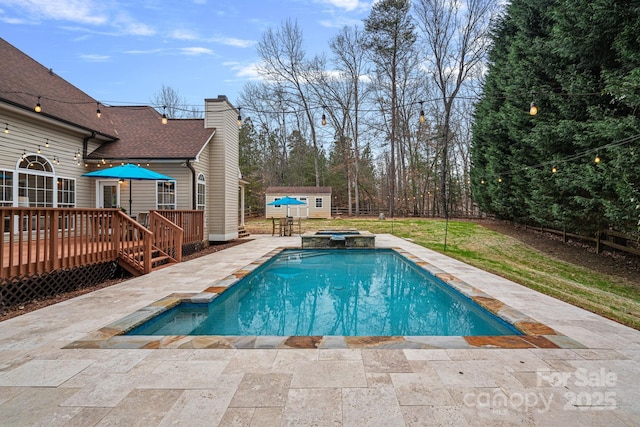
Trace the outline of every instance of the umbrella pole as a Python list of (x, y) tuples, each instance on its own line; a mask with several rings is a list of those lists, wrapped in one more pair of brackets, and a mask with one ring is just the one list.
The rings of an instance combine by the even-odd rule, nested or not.
[(132, 182), (130, 178), (129, 183), (129, 211), (128, 213), (130, 217), (132, 214), (131, 209), (132, 211)]

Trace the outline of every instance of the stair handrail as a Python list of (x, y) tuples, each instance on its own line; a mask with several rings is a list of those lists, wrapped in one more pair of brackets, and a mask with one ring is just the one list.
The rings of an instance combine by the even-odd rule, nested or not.
[(144, 274), (149, 274), (152, 270), (152, 255), (153, 233), (148, 229), (126, 214), (121, 211), (117, 211), (119, 226), (114, 228), (114, 239), (118, 244), (120, 256), (126, 262), (134, 268)]
[(181, 262), (182, 258), (182, 249), (184, 232), (183, 228), (174, 223), (156, 211), (150, 211), (149, 220), (149, 228), (153, 236), (153, 246), (164, 252), (168, 256), (175, 262)]

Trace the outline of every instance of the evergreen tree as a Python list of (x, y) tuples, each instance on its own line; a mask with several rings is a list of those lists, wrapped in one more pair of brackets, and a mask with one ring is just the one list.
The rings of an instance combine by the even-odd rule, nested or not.
[[(639, 74), (638, 35), (633, 29), (638, 25), (639, 9), (628, 1), (603, 0), (589, 1), (569, 1), (513, 0), (495, 28), (489, 67), (482, 99), (476, 110), (472, 151), (474, 195), (482, 209), (506, 218), (522, 220), (530, 218), (538, 222), (580, 231), (592, 232), (611, 226), (626, 230), (636, 226), (638, 219), (639, 177), (638, 143), (632, 138), (640, 133), (638, 112)], [(528, 115), (523, 107), (529, 91), (540, 109), (536, 116)], [(595, 162), (596, 154), (601, 161)]]

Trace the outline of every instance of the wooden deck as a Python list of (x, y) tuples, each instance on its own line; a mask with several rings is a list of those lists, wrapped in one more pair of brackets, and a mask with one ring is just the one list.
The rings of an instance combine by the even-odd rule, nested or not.
[[(133, 274), (148, 274), (160, 258), (175, 262), (181, 262), (183, 244), (204, 240), (203, 211), (151, 211), (149, 217), (149, 228), (143, 226), (117, 209), (0, 208), (0, 231), (5, 238), (0, 248), (0, 279), (19, 276), (40, 274), (61, 269), (112, 261), (117, 261)], [(180, 221), (190, 232), (185, 236), (184, 228), (164, 217), (164, 212), (170, 212), (172, 219)]]

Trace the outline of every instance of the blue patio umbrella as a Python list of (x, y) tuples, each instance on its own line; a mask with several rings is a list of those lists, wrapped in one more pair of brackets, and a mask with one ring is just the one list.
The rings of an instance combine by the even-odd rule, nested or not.
[(129, 180), (129, 214), (131, 214), (132, 205), (131, 186), (131, 180), (159, 180), (163, 181), (174, 180), (173, 178), (145, 168), (132, 164), (125, 164), (119, 166), (111, 167), (90, 172), (84, 174), (81, 176), (85, 176), (99, 178), (124, 179)]
[(292, 205), (306, 205), (306, 203), (289, 196), (285, 196), (285, 197), (275, 200), (272, 202), (268, 203), (269, 206), (287, 206), (287, 216), (289, 216), (289, 206)]

